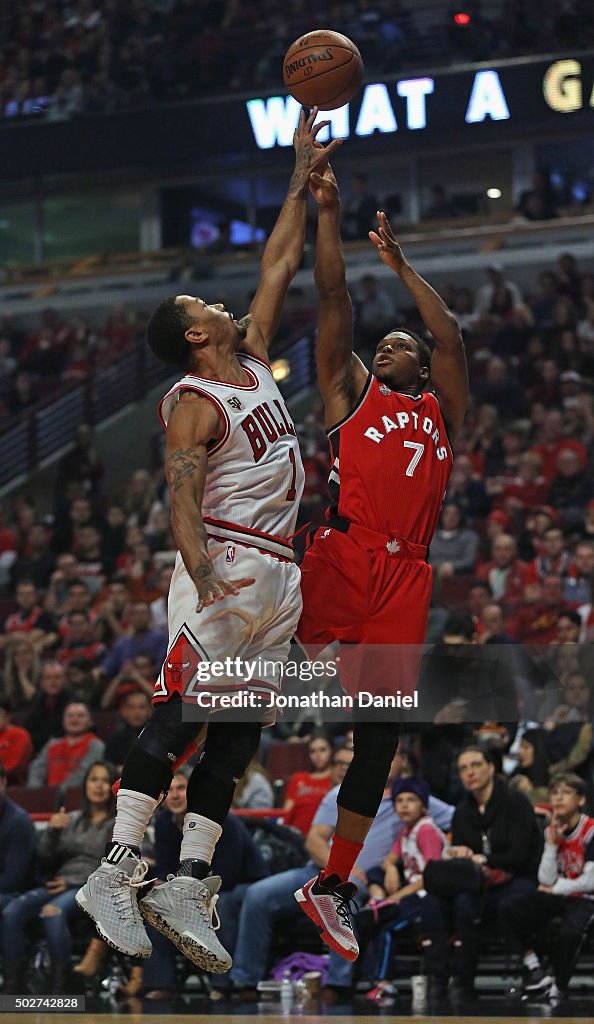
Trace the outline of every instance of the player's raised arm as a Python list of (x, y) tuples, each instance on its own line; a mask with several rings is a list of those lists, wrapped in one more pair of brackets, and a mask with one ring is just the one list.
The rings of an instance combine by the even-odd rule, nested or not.
[(370, 232), (369, 237), (377, 247), (382, 261), (396, 273), (414, 300), (426, 327), (433, 337), (435, 348), (431, 361), (431, 380), (439, 398), (448, 431), (453, 438), (460, 432), (467, 407), (469, 390), (467, 365), (464, 344), (458, 323), (439, 295), (407, 262), (384, 213), (380, 211), (378, 215), (378, 232)]
[(197, 612), (230, 594), (237, 594), (242, 587), (252, 585), (254, 579), (224, 580), (217, 577), (208, 553), (208, 540), (202, 517), (202, 508), (207, 466), (207, 444), (220, 435), (220, 421), (218, 413), (210, 400), (186, 391), (175, 406), (168, 423), (166, 439), (166, 473), (169, 486), (172, 531), (187, 571), (195, 584), (197, 592)]
[(330, 156), (341, 143), (342, 139), (335, 139), (324, 148), (315, 144), (316, 135), (330, 121), (322, 121), (314, 125), (318, 110), (314, 107), (308, 118), (302, 109), (293, 140), (296, 154), (295, 167), (289, 186), (288, 193), (274, 228), (267, 242), (262, 258), (259, 284), (247, 317), (242, 323), (248, 328), (247, 347), (262, 346), (267, 351), (277, 329), (283, 302), (288, 288), (300, 265), (304, 248), (309, 177), (312, 171), (323, 167)]
[(338, 185), (329, 164), (322, 173), (313, 172), (310, 179), (310, 190), (318, 206), (318, 223), (315, 272), (315, 280), (318, 292), (318, 334), (316, 352), (318, 382), (325, 405), (327, 426), (332, 426), (349, 413), (366, 383), (367, 371), (353, 351), (352, 305), (346, 282), (345, 266), (340, 231), (340, 206)]

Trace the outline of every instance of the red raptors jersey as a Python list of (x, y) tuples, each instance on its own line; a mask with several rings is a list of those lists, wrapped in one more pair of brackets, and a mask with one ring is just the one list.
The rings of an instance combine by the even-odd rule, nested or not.
[(340, 515), (355, 523), (386, 535), (400, 537), (414, 544), (429, 545), (437, 524), (452, 464), (452, 454), (439, 404), (434, 394), (426, 393), (414, 397), (393, 391), (370, 374), (356, 408), (329, 432), (332, 462), (329, 483), (331, 503), (327, 516)]
[[(560, 837), (557, 843), (557, 870), (560, 878), (575, 879), (581, 876), (584, 870), (585, 861), (594, 859), (594, 819), (582, 813), (577, 825), (569, 835)], [(575, 893), (590, 899), (594, 899), (594, 893)]]

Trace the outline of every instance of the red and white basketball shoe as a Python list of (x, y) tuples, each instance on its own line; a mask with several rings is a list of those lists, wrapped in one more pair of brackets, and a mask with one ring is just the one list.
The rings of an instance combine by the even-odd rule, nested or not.
[(340, 883), (338, 875), (333, 875), (321, 881), (319, 876), (309, 881), (293, 895), (301, 908), (313, 922), (319, 931), (322, 939), (330, 948), (349, 961), (357, 960), (359, 949), (352, 925), (349, 904), (357, 890), (356, 886), (349, 882)]

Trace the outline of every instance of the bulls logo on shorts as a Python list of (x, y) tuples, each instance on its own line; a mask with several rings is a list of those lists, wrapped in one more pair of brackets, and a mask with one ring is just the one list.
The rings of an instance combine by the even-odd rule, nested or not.
[(167, 698), (176, 692), (183, 695), (195, 677), (199, 663), (207, 659), (205, 653), (196, 639), (187, 627), (183, 626), (177, 636), (164, 661), (161, 672), (156, 684), (154, 697)]

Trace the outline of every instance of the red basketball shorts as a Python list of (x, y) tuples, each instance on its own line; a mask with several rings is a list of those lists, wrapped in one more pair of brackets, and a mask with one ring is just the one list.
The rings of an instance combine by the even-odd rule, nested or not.
[(347, 533), (332, 527), (319, 528), (301, 564), (301, 582), (303, 609), (297, 635), (304, 647), (324, 646), (334, 641), (349, 645), (349, 670), (340, 679), (350, 695), (362, 689), (410, 694), (415, 690), (425, 636), (432, 586), (432, 570), (425, 560), (426, 549), (397, 538), (389, 538), (351, 523)]

